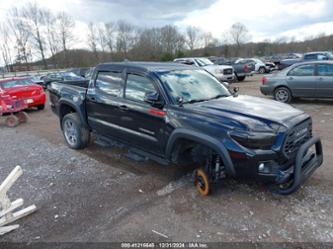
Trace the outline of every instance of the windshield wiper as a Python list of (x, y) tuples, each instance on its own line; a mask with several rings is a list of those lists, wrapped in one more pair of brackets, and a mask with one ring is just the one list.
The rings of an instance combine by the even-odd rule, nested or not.
[(189, 104), (201, 102), (207, 101), (210, 99), (192, 99), (192, 100), (184, 102), (182, 103), (186, 104)]
[(221, 98), (224, 97), (228, 97), (231, 95), (225, 94), (218, 94), (220, 95), (216, 95), (215, 97), (210, 98), (210, 100), (215, 99)]

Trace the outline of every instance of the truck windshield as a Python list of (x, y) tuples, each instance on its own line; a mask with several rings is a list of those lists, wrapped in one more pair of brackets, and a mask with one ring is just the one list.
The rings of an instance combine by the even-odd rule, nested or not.
[(174, 70), (176, 71), (157, 72), (157, 74), (166, 87), (169, 93), (175, 102), (179, 102), (180, 98), (182, 103), (192, 103), (204, 101), (221, 97), (226, 97), (231, 95), (229, 91), (214, 77), (205, 71), (203, 70)]
[(198, 65), (202, 67), (202, 66), (213, 65), (214, 63), (208, 59), (206, 58), (197, 58), (196, 61), (198, 64)]

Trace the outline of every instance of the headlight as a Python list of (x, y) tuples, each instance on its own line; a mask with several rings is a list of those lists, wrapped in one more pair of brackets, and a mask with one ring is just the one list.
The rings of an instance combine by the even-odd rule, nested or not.
[(221, 70), (219, 69), (215, 69), (215, 73), (218, 74), (222, 73), (221, 72)]
[(274, 143), (275, 139), (276, 139), (276, 135), (272, 133), (262, 132), (241, 133), (235, 132), (233, 132), (229, 135), (241, 145), (247, 148), (256, 149), (270, 149)]

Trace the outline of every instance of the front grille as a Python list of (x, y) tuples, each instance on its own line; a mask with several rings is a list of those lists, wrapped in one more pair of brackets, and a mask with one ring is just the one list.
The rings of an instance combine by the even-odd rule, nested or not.
[(224, 69), (223, 72), (224, 75), (232, 75), (233, 73), (233, 69)]
[(312, 124), (310, 119), (308, 119), (292, 128), (291, 130), (288, 134), (285, 140), (283, 150), (284, 154), (287, 158), (291, 158), (295, 157), (298, 151), (301, 146), (302, 145), (312, 137)]

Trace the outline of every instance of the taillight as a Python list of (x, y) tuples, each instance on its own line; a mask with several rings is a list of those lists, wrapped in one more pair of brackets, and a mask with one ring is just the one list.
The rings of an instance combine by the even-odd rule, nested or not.
[(262, 83), (264, 86), (267, 82), (269, 80), (265, 77), (262, 77)]
[(249, 71), (249, 67), (246, 63), (244, 66), (244, 71), (247, 72)]

